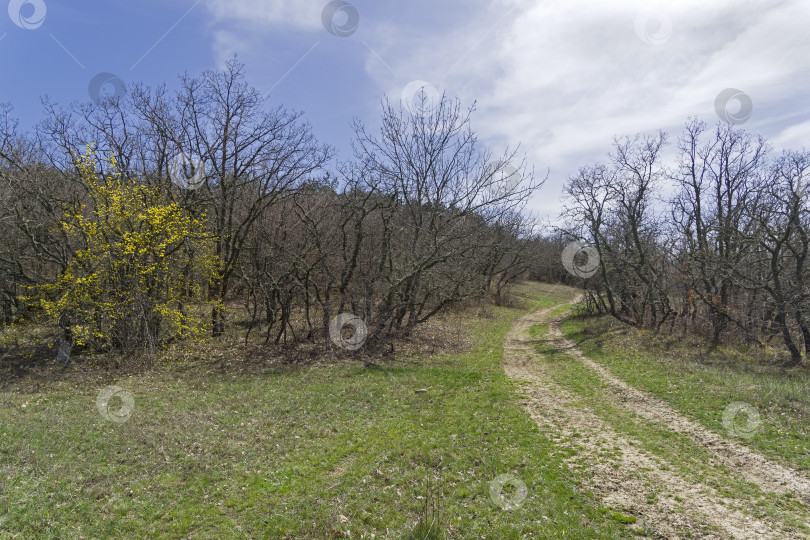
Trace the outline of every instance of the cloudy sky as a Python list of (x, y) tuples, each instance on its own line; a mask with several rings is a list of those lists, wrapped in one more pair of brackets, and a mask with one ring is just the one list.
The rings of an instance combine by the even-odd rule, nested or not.
[(539, 174), (549, 173), (549, 181), (530, 206), (544, 217), (557, 214), (562, 183), (580, 166), (604, 159), (613, 136), (664, 129), (676, 134), (690, 115), (712, 123), (719, 121), (718, 96), (724, 118), (767, 136), (777, 147), (810, 147), (810, 4), (807, 0), (733, 1), (566, 0), (552, 1), (496, 0), (358, 0), (331, 2), (324, 0), (28, 0), (10, 0), (7, 18), (0, 13), (0, 102), (11, 102), (24, 125), (31, 126), (41, 117), (40, 98), (46, 95), (60, 104), (89, 100), (92, 91), (113, 92), (119, 83), (175, 84), (178, 73), (221, 67), (234, 54), (247, 65), (250, 82), (267, 93), (269, 101), (305, 112), (317, 135), (348, 158), (351, 118), (375, 125), (383, 95), (397, 101), (423, 85), (477, 106), (473, 126), (495, 153), (518, 144)]

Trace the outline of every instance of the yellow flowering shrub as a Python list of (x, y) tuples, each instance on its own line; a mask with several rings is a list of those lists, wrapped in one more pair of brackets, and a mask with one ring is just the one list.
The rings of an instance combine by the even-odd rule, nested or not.
[(69, 265), (55, 283), (38, 287), (36, 297), (47, 316), (69, 332), (76, 344), (120, 348), (133, 348), (158, 345), (168, 339), (198, 335), (211, 326), (203, 314), (212, 307), (205, 288), (217, 271), (212, 239), (206, 234), (205, 216), (194, 217), (159, 190), (124, 178), (117, 172), (113, 158), (107, 160), (114, 172), (104, 175), (97, 172), (95, 151), (90, 146), (84, 155), (76, 156), (76, 163), (89, 197), (89, 203), (69, 210), (61, 224), (74, 253)]

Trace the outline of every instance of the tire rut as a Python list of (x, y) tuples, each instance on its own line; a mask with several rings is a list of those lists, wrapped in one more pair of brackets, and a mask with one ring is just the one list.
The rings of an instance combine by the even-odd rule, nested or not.
[(740, 474), (748, 481), (757, 485), (763, 490), (779, 494), (794, 493), (810, 503), (810, 480), (797, 471), (772, 461), (752, 451), (745, 446), (709, 430), (701, 424), (682, 415), (666, 402), (634, 387), (614, 375), (606, 368), (585, 356), (574, 343), (564, 337), (560, 327), (561, 319), (559, 318), (549, 323), (550, 336), (558, 348), (573, 356), (597, 374), (602, 381), (610, 386), (614, 396), (621, 405), (646, 419), (666, 426), (670, 429), (689, 438), (697, 444), (712, 451), (721, 463)]
[[(738, 538), (742, 539), (795, 537), (795, 530), (789, 533), (739, 510), (724, 496), (708, 485), (692, 483), (674, 473), (663, 463), (642, 451), (640, 441), (619, 434), (594, 412), (578, 403), (576, 398), (552, 381), (529, 335), (529, 327), (539, 324), (548, 324), (552, 307), (528, 314), (517, 321), (507, 335), (504, 344), (504, 369), (510, 378), (521, 383), (521, 388), (526, 397), (524, 402), (531, 416), (559, 444), (574, 449), (576, 454), (568, 460), (572, 468), (583, 467), (588, 471), (587, 482), (602, 503), (633, 515), (646, 530), (665, 538)], [(571, 352), (578, 350), (560, 335), (557, 340)]]

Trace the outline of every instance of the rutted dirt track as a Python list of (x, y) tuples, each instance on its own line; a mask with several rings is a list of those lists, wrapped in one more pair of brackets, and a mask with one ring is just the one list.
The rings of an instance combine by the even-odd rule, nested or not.
[(797, 472), (773, 462), (681, 415), (666, 403), (625, 383), (603, 367), (588, 359), (569, 341), (562, 336), (558, 321), (549, 320), (552, 307), (529, 314), (518, 320), (507, 335), (504, 345), (504, 368), (509, 377), (522, 383), (528, 411), (541, 427), (562, 446), (568, 446), (577, 450), (571, 464), (585, 467), (590, 488), (604, 504), (636, 516), (639, 525), (663, 538), (803, 538), (802, 533), (775, 520), (763, 521), (741, 511), (747, 501), (734, 499), (708, 485), (679, 476), (673, 467), (643, 451), (640, 442), (617, 432), (600, 417), (552, 381), (529, 335), (529, 327), (549, 323), (549, 338), (557, 349), (563, 350), (592, 370), (609, 386), (612, 406), (630, 411), (688, 437), (714, 454), (717, 461), (766, 492), (780, 493), (791, 492), (806, 501), (810, 498), (810, 481)]

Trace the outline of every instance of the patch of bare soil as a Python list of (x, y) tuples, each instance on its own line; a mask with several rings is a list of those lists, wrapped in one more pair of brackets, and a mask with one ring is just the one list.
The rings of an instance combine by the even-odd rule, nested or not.
[(748, 481), (756, 484), (763, 490), (782, 494), (790, 491), (810, 502), (810, 480), (797, 471), (773, 462), (738, 443), (708, 430), (697, 422), (685, 417), (672, 408), (669, 404), (645, 392), (638, 390), (615, 376), (607, 369), (586, 357), (571, 341), (564, 338), (560, 329), (560, 319), (550, 323), (550, 335), (559, 348), (578, 359), (595, 372), (603, 381), (609, 385), (616, 400), (626, 408), (647, 419), (665, 425), (672, 430), (689, 437), (696, 443), (714, 452), (720, 462), (739, 473)]
[[(550, 308), (531, 313), (518, 320), (508, 334), (504, 344), (504, 368), (509, 377), (522, 384), (527, 409), (531, 415), (560, 445), (572, 448), (576, 453), (569, 461), (572, 469), (583, 468), (590, 488), (604, 504), (636, 517), (638, 525), (659, 538), (797, 538), (796, 531), (783, 529), (779, 524), (765, 522), (742, 512), (746, 501), (730, 500), (709, 485), (691, 482), (672, 472), (674, 468), (643, 452), (639, 441), (619, 434), (596, 414), (551, 380), (529, 336), (529, 327), (539, 324), (550, 324)], [(567, 350), (610, 381), (615, 381), (617, 407), (629, 407), (641, 414), (640, 408), (649, 408), (643, 416), (688, 434), (701, 433), (702, 441), (715, 443), (706, 446), (723, 452), (723, 462), (751, 478), (760, 480), (763, 489), (803, 490), (804, 480), (800, 476), (713, 434), (678, 414), (664, 403), (656, 404), (647, 396), (614, 377), (603, 368), (584, 358), (574, 345), (564, 339), (559, 330), (559, 322), (550, 326), (551, 337)], [(768, 468), (757, 471), (750, 470), (763, 464)], [(767, 478), (770, 473), (778, 475)]]

